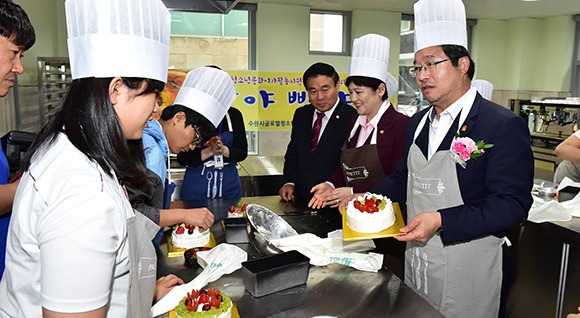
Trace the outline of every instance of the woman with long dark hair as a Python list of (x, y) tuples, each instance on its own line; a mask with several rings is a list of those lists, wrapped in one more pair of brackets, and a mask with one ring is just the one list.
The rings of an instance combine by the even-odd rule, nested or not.
[[(0, 285), (0, 317), (150, 317), (151, 302), (165, 294), (169, 287), (183, 282), (173, 275), (162, 279), (155, 289), (156, 255), (151, 240), (158, 229), (157, 225), (132, 209), (124, 185), (142, 187), (148, 182), (144, 165), (135, 164), (127, 140), (140, 139), (147, 120), (158, 110), (157, 99), (167, 77), (167, 64), (170, 14), (160, 0), (67, 0), (65, 4), (67, 21), (69, 53), (73, 80), (62, 105), (39, 134), (24, 162), (24, 174), (16, 194), (8, 237), (6, 270)], [(156, 54), (143, 54), (150, 51)]]

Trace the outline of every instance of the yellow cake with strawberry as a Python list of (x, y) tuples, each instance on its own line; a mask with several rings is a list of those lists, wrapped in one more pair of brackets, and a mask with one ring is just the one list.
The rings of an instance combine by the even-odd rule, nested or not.
[(229, 297), (216, 288), (209, 288), (198, 290), (194, 289), (183, 298), (175, 309), (176, 316), (180, 318), (232, 318), (232, 313), (233, 303)]
[(391, 200), (379, 194), (367, 193), (348, 202), (346, 213), (347, 214), (346, 219), (347, 225), (354, 231), (362, 233), (378, 233), (392, 226), (395, 222), (395, 216), (393, 206)]

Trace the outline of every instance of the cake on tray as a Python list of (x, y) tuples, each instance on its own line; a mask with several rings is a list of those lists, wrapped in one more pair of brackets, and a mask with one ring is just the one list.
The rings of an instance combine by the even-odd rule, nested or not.
[(346, 220), (348, 226), (354, 231), (362, 233), (378, 233), (392, 226), (395, 222), (395, 216), (393, 206), (391, 200), (381, 195), (375, 194), (367, 193), (348, 202), (346, 211), (347, 215)]
[(230, 298), (216, 288), (210, 288), (198, 290), (194, 289), (183, 298), (175, 309), (176, 316), (182, 318), (231, 318), (233, 304)]
[(210, 240), (210, 233), (209, 229), (204, 231), (200, 231), (199, 227), (185, 224), (181, 224), (172, 231), (171, 237), (171, 242), (174, 247), (181, 248), (189, 248), (200, 247), (204, 246), (208, 244)]

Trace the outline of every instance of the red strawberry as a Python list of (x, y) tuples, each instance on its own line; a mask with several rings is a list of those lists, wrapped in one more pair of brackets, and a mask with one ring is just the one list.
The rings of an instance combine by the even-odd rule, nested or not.
[(219, 307), (220, 305), (220, 300), (215, 297), (211, 297), (213, 298), (210, 298), (209, 304), (213, 307)]
[(374, 208), (374, 205), (366, 205), (365, 210), (365, 212), (371, 213), (373, 208)]
[(207, 294), (203, 293), (201, 294), (200, 294), (199, 298), (199, 302), (205, 304), (206, 302), (207, 304), (209, 300), (209, 296)]
[(230, 206), (228, 211), (231, 213), (234, 213), (235, 212), (235, 208), (232, 204), (232, 206)]
[(366, 198), (365, 201), (365, 205), (367, 206), (371, 206), (375, 204), (374, 200), (371, 198)]
[(246, 203), (245, 202), (242, 206), (241, 211), (244, 212), (246, 211), (248, 204)]
[(358, 207), (358, 210), (361, 212), (365, 212), (366, 210), (366, 205), (362, 204)]
[(177, 230), (176, 229), (176, 234), (183, 234), (185, 232), (185, 228), (183, 226), (179, 226)]
[(379, 210), (377, 206), (372, 206), (371, 209), (370, 213), (374, 213), (379, 212)]
[(361, 202), (357, 200), (356, 200), (353, 202), (354, 208), (359, 209), (361, 205)]

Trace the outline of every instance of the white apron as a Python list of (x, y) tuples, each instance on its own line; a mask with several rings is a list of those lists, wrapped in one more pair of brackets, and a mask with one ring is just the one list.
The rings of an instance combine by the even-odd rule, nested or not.
[[(417, 292), (446, 317), (498, 317), (502, 279), (502, 248), (503, 240), (492, 235), (466, 242), (443, 246), (439, 232), (426, 243), (408, 242), (405, 254), (405, 283)], [(408, 221), (421, 212), (433, 211), (463, 205), (460, 188), (457, 178), (456, 163), (452, 158), (450, 150), (441, 150), (436, 152), (428, 162), (419, 148), (413, 141), (407, 159), (408, 170), (407, 197), (407, 205)], [(458, 126), (460, 128), (469, 110), (469, 107), (465, 107)], [(415, 140), (425, 122), (428, 112), (420, 123), (415, 134)]]

